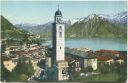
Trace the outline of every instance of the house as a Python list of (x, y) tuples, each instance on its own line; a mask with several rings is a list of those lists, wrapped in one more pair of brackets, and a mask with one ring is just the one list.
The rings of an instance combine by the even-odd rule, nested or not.
[(7, 61), (3, 61), (3, 63), (6, 69), (10, 71), (11, 73), (12, 71), (16, 66), (18, 64), (16, 63), (11, 60), (5, 60)]
[(90, 66), (94, 69), (92, 70), (96, 70), (97, 68), (97, 59), (93, 53), (92, 52), (88, 52), (80, 51), (75, 49), (71, 49), (67, 48), (66, 51), (67, 55), (66, 53), (67, 57), (71, 57), (73, 60), (74, 58), (74, 60), (76, 64), (75, 66), (76, 70), (81, 70), (81, 68), (85, 68), (89, 66)]
[(110, 56), (99, 56), (97, 57), (98, 61), (99, 61), (103, 62), (110, 65), (110, 64), (114, 63), (114, 59)]
[(123, 64), (124, 63), (124, 59), (121, 58), (121, 57), (118, 57), (114, 58), (115, 62), (120, 63), (118, 64)]
[(110, 65), (110, 64), (114, 63), (114, 60), (112, 59), (108, 59), (110, 60), (105, 61), (106, 63)]
[(124, 62), (124, 60), (123, 59), (119, 59), (115, 61), (118, 63), (121, 64), (125, 63)]
[(91, 66), (93, 69), (94, 70), (98, 69), (97, 68), (97, 59), (95, 58), (91, 58), (93, 59), (84, 59), (84, 68), (89, 67), (87, 66)]

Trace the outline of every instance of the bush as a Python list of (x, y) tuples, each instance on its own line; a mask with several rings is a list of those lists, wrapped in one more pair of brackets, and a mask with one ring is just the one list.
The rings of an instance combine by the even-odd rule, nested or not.
[(2, 76), (4, 79), (5, 80), (8, 82), (22, 82), (27, 81), (28, 78), (31, 77), (34, 73), (35, 72), (31, 62), (29, 60), (29, 63), (26, 63), (26, 58), (22, 57), (20, 59), (19, 57), (18, 63), (14, 70), (13, 71), (9, 73), (8, 71), (5, 70), (7, 69), (3, 70), (3, 69), (1, 70), (5, 72), (2, 73)]

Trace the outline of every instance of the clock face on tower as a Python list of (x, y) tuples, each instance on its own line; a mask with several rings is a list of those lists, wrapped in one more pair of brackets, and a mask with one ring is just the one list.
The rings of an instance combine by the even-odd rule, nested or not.
[(57, 23), (61, 23), (62, 22), (61, 17), (56, 17), (56, 21)]

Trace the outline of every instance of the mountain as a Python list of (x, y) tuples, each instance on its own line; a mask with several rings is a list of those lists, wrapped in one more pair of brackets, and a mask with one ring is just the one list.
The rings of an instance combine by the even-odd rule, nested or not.
[[(115, 14), (113, 15), (112, 13), (111, 15), (107, 15), (107, 14), (90, 14), (90, 15), (88, 15), (87, 17), (82, 17), (82, 18), (74, 18), (74, 19), (63, 19), (64, 22), (66, 27), (66, 37), (87, 37), (87, 35), (85, 35), (85, 33), (84, 33), (85, 31), (82, 32), (78, 32), (79, 34), (83, 34), (83, 35), (80, 35), (78, 36), (78, 34), (75, 34), (76, 32), (74, 31), (74, 29), (78, 30), (79, 31), (78, 29), (80, 29), (80, 31), (85, 30), (84, 28), (85, 28), (86, 25), (86, 28), (89, 28), (89, 29), (86, 29), (86, 32), (91, 32), (87, 30), (92, 30), (93, 31), (92, 28), (89, 28), (90, 27), (93, 26), (93, 28), (94, 30), (100, 29), (100, 28), (103, 29), (103, 28), (100, 27), (103, 27), (106, 26), (106, 27), (110, 27), (111, 29), (109, 29), (115, 31), (115, 27), (118, 27), (119, 29), (122, 28), (121, 31), (123, 30), (126, 30), (126, 25), (127, 25), (127, 12), (120, 12), (121, 13)], [(33, 33), (41, 35), (42, 37), (51, 37), (52, 34), (51, 33), (52, 32), (52, 23), (53, 23), (53, 21), (51, 21), (45, 24), (36, 24), (35, 26), (34, 24), (18, 24), (16, 25), (17, 27), (21, 27), (21, 28)], [(97, 33), (97, 31), (93, 32), (93, 34), (95, 34), (95, 35), (93, 35), (91, 36), (91, 35), (89, 36), (89, 34), (87, 33), (86, 34), (88, 34), (88, 37), (100, 37), (106, 35), (105, 37), (110, 37), (110, 36), (107, 35), (113, 35), (113, 36), (111, 36), (111, 37), (117, 37), (117, 35), (114, 35), (114, 34), (121, 34), (121, 32), (115, 33), (114, 32), (111, 32), (109, 31), (111, 33), (99, 34), (99, 33), (103, 33), (101, 32), (102, 30), (99, 30), (100, 32)], [(72, 28), (76, 26), (78, 26), (76, 28)], [(104, 24), (100, 23), (103, 22)], [(104, 30), (108, 32), (107, 30)], [(97, 33), (97, 36), (96, 36), (96, 33)], [(72, 32), (71, 34), (70, 32)], [(74, 36), (77, 35), (77, 36)], [(96, 23), (98, 23), (96, 24)], [(118, 25), (120, 25), (118, 26)], [(119, 27), (121, 27), (119, 28)], [(96, 18), (97, 18), (97, 19)], [(99, 24), (99, 25), (98, 24)], [(99, 27), (99, 28), (98, 28)], [(81, 28), (81, 29), (80, 28)], [(106, 28), (105, 28), (106, 29)], [(104, 31), (103, 32), (104, 32)], [(69, 33), (68, 32), (69, 32)], [(114, 34), (113, 34), (114, 33)], [(98, 34), (99, 34), (99, 35)], [(121, 37), (121, 36), (120, 37)]]
[[(80, 21), (78, 21), (69, 27), (66, 31), (66, 37), (69, 38), (79, 37), (90, 38), (94, 37), (97, 38), (95, 37), (100, 38), (122, 38), (126, 39), (127, 35), (127, 25), (123, 23), (121, 23), (122, 21), (119, 23), (119, 21), (117, 22), (114, 21), (116, 20), (110, 20), (110, 18), (108, 18), (109, 16), (106, 18), (106, 16), (94, 14), (92, 14), (88, 16), (87, 17)], [(116, 19), (118, 18), (114, 18), (112, 19)]]
[(109, 14), (91, 14), (86, 17), (80, 18), (76, 18), (69, 20), (71, 21), (71, 25), (75, 23), (83, 20), (85, 19), (89, 20), (87, 19), (91, 19), (96, 15), (102, 18), (104, 18), (113, 23), (127, 24), (127, 12), (120, 12), (120, 13), (108, 15)]
[(77, 22), (83, 20), (85, 18), (72, 18), (74, 19), (69, 19), (69, 21), (67, 21), (71, 24), (69, 25), (72, 25)]
[[(3, 40), (5, 39), (7, 43), (7, 45), (16, 45), (17, 44), (17, 45), (24, 44), (24, 43), (34, 43), (37, 38), (35, 38), (35, 35), (31, 34), (28, 31), (25, 31), (26, 30), (20, 29), (20, 28), (13, 25), (12, 23), (9, 22), (6, 18), (3, 17), (3, 16), (1, 16), (1, 38)], [(32, 36), (33, 38), (31, 38)], [(35, 39), (33, 39), (34, 37)]]
[[(53, 21), (50, 21), (50, 22), (43, 24), (17, 24), (14, 26), (20, 27), (20, 28), (32, 33), (41, 35), (41, 37), (51, 37), (52, 27), (52, 25)], [(65, 23), (65, 27), (68, 28), (71, 24), (69, 19), (63, 19), (64, 23)]]
[(116, 22), (123, 24), (127, 24), (127, 12), (122, 12), (120, 13), (119, 13), (113, 16), (115, 17), (112, 19)]
[(36, 24), (38, 25), (34, 24), (17, 24), (14, 26), (20, 27), (22, 29), (27, 30), (27, 31), (32, 33), (41, 35), (43, 37), (48, 37), (52, 34), (50, 33), (52, 29), (52, 21), (51, 21), (45, 24)]
[(98, 16), (100, 16), (107, 19), (108, 20), (114, 23), (127, 24), (127, 12), (122, 12), (112, 15), (107, 15), (101, 14)]

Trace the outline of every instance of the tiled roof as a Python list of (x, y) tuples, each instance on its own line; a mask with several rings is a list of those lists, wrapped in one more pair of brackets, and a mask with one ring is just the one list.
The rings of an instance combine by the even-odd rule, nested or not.
[(108, 56), (98, 56), (97, 59), (99, 61), (106, 61), (112, 59), (112, 57)]
[(100, 53), (109, 53), (116, 54), (120, 54), (120, 52), (115, 50), (100, 50), (95, 52)]

